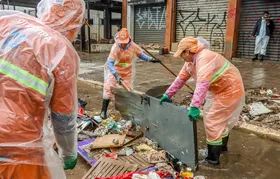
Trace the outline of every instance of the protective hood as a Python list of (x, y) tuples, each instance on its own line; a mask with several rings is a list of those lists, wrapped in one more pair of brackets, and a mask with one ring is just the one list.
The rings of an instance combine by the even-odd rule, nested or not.
[(40, 20), (42, 22), (46, 25), (55, 30), (61, 33), (72, 42), (77, 35), (80, 29), (83, 24), (85, 17), (85, 4), (83, 0), (41, 0), (37, 7), (37, 16)]

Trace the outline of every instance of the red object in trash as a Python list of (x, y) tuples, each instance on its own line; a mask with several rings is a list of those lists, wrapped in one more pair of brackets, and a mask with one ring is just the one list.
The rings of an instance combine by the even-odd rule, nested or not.
[(116, 154), (118, 153), (112, 153), (110, 154), (105, 154), (104, 157), (116, 160), (118, 155)]
[[(123, 175), (118, 176), (106, 177), (94, 178), (97, 179), (131, 179), (134, 173), (135, 174), (149, 174), (146, 172), (130, 172), (132, 173), (128, 173)], [(171, 174), (169, 172), (159, 171), (157, 172), (156, 172), (160, 177), (161, 178), (167, 178), (171, 176)], [(179, 179), (178, 177), (177, 179)]]
[(275, 98), (279, 98), (280, 96), (279, 94), (273, 94), (274, 99)]
[(85, 117), (84, 113), (85, 114), (84, 108), (80, 107), (78, 107), (78, 115), (83, 116), (81, 117)]

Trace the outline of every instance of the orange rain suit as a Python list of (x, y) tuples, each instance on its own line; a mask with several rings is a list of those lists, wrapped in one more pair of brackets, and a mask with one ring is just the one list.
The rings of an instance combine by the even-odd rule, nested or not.
[[(194, 57), (193, 62), (185, 62), (177, 78), (169, 88), (166, 93), (170, 98), (179, 90), (190, 77), (193, 77), (196, 81), (196, 86), (191, 105), (199, 108), (203, 103), (206, 100), (204, 107), (204, 121), (207, 140), (207, 143), (211, 145), (222, 145), (222, 138), (227, 136), (229, 132), (234, 126), (238, 120), (243, 107), (245, 98), (244, 95), (244, 88), (241, 76), (237, 68), (233, 65), (221, 55), (208, 49), (207, 41), (201, 37), (196, 40), (188, 42), (187, 41), (190, 51), (195, 54)], [(182, 54), (183, 49), (181, 51)]]
[[(83, 0), (66, 0), (62, 1), (54, 0), (42, 0), (38, 6), (38, 15), (39, 19), (17, 11), (0, 11), (0, 21), (1, 25), (0, 36), (0, 112), (0, 178), (11, 179), (11, 178), (32, 179), (66, 178), (62, 165), (61, 160), (53, 149), (53, 145), (56, 139), (59, 152), (61, 158), (73, 155), (77, 155), (77, 135), (76, 126), (77, 104), (77, 79), (79, 63), (79, 57), (71, 42), (79, 30), (83, 22), (84, 18), (85, 6)], [(59, 25), (63, 20), (56, 21), (58, 16), (68, 22), (63, 25), (59, 31)], [(51, 116), (53, 131), (50, 127), (49, 113)], [(53, 19), (52, 23), (46, 23)], [(54, 31), (52, 27), (57, 27)]]

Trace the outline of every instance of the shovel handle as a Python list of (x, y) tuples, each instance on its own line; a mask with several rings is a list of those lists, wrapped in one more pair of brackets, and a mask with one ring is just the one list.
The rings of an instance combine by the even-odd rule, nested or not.
[[(166, 66), (161, 62), (159, 63), (174, 76), (177, 77), (177, 75), (173, 72)], [(152, 54), (146, 49), (142, 46), (141, 48), (151, 56), (151, 57), (156, 58), (153, 54)], [(189, 85), (185, 83), (184, 85), (193, 93), (194, 91)]]
[(132, 89), (128, 87), (126, 83), (122, 80), (121, 81), (121, 86), (126, 90), (130, 92), (132, 91)]

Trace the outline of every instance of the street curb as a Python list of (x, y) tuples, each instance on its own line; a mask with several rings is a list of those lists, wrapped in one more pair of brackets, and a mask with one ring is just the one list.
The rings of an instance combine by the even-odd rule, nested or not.
[(255, 134), (256, 135), (260, 137), (268, 139), (273, 141), (278, 142), (280, 143), (280, 131), (263, 127), (261, 127), (254, 125), (243, 122), (243, 123), (238, 126), (235, 126), (234, 129), (235, 129), (246, 132)]
[[(260, 137), (274, 141), (280, 143), (280, 131), (275, 130), (267, 128), (261, 127), (243, 122), (239, 125), (234, 127), (234, 129), (249, 133), (252, 133)], [(93, 85), (98, 87), (101, 88), (103, 87), (103, 83), (98, 81), (88, 80), (79, 77), (78, 80), (93, 84)], [(142, 92), (136, 91), (135, 92), (139, 94), (143, 94)], [(202, 113), (203, 113), (202, 111), (200, 117), (202, 117)]]

